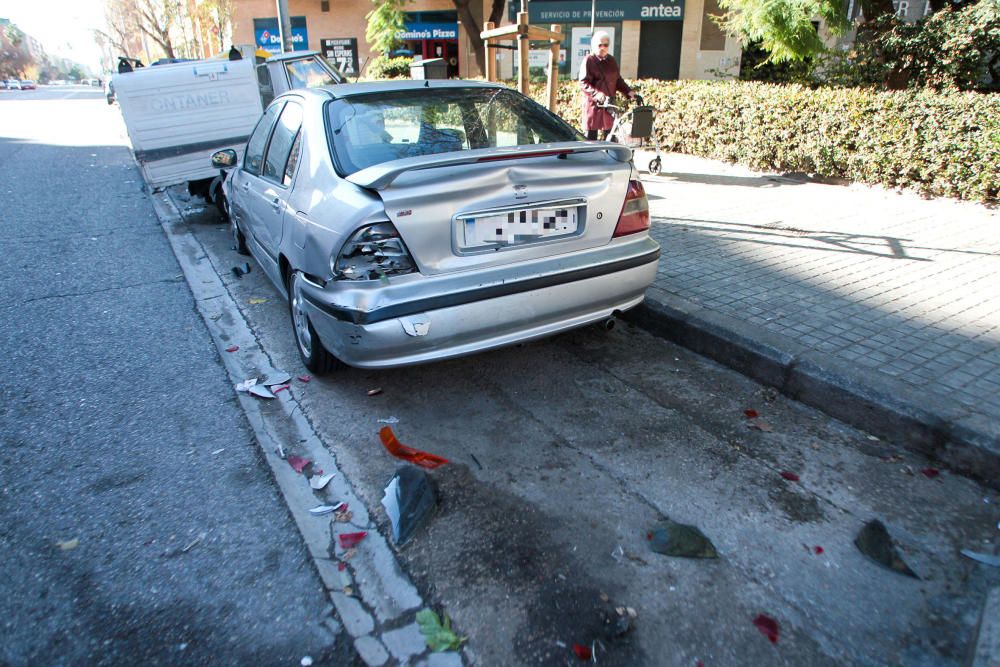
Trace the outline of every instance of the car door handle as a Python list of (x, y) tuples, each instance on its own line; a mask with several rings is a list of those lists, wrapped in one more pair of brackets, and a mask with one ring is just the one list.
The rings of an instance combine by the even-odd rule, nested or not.
[(250, 186), (250, 185), (249, 181), (245, 181), (242, 185), (243, 191), (245, 192), (249, 192)]
[(277, 196), (271, 200), (271, 205), (275, 212), (280, 212), (282, 207), (281, 201)]

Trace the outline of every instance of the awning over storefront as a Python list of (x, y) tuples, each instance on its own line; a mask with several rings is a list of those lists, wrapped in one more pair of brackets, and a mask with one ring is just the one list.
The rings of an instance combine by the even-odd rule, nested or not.
[[(683, 21), (684, 0), (597, 0), (597, 21), (617, 21), (630, 20), (653, 21)], [(532, 0), (528, 5), (529, 20), (533, 23), (568, 23), (591, 22), (591, 0)], [(512, 21), (521, 5), (517, 0), (513, 0), (509, 6)]]

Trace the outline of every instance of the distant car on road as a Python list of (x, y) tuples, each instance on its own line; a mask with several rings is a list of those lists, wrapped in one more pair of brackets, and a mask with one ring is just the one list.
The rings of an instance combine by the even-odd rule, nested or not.
[(293, 90), (270, 103), (249, 139), (241, 161), (232, 148), (213, 154), (213, 166), (231, 169), (223, 185), (238, 251), (252, 253), (270, 280), (288, 297), (292, 328), (303, 363), (316, 374), (330, 371), (341, 363), (364, 368), (394, 367), (450, 358), (522, 342), (612, 318), (639, 304), (656, 274), (660, 248), (650, 236), (648, 201), (627, 147), (616, 143), (585, 141), (578, 131), (534, 101), (501, 85), (469, 81), (396, 81)]
[(20, 81), (20, 86), (22, 90), (33, 90), (37, 88), (35, 81), (29, 79), (25, 79)]
[(21, 90), (21, 84), (19, 80), (15, 79), (9, 79), (5, 81), (5, 88), (9, 90)]

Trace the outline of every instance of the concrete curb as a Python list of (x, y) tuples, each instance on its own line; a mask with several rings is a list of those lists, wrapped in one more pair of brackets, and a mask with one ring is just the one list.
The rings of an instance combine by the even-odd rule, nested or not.
[(967, 667), (996, 667), (1000, 662), (1000, 587), (994, 587), (988, 594), (984, 602), (969, 658), (966, 663)]
[(831, 416), (946, 464), (955, 471), (978, 479), (994, 488), (1000, 488), (1000, 426), (972, 416), (956, 401), (935, 399), (931, 405), (908, 385), (851, 366), (829, 355), (806, 348), (794, 340), (701, 307), (675, 295), (655, 290), (656, 294), (647, 297), (644, 303), (626, 314), (625, 318), (650, 332), (722, 363), (799, 401), (819, 409)]

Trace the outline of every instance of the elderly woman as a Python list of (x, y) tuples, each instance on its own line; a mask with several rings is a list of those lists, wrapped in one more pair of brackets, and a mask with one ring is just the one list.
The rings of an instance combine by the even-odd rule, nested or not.
[(584, 93), (583, 124), (588, 140), (596, 140), (600, 129), (602, 139), (606, 139), (609, 132), (613, 125), (614, 119), (608, 111), (598, 106), (600, 104), (613, 103), (617, 92), (627, 95), (631, 99), (635, 99), (635, 94), (620, 76), (616, 61), (609, 53), (610, 35), (604, 31), (597, 31), (592, 37), (591, 52), (585, 59), (580, 68), (580, 86)]

